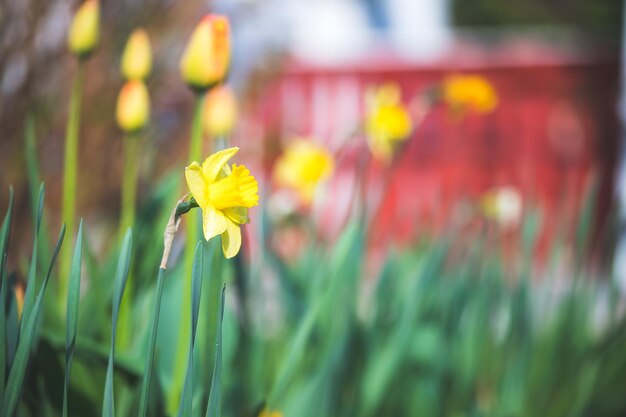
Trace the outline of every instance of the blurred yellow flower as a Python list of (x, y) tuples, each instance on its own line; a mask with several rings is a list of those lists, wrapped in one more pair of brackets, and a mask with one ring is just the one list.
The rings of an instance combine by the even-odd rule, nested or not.
[(520, 222), (522, 215), (522, 196), (517, 188), (510, 186), (504, 186), (495, 188), (489, 191), (482, 197), (480, 205), (484, 216), (489, 219), (494, 221), (504, 228), (514, 227)]
[(266, 408), (265, 408), (259, 413), (258, 417), (283, 417), (283, 413), (279, 411), (275, 410), (271, 411)]
[(116, 112), (116, 117), (118, 125), (124, 132), (133, 132), (145, 127), (149, 119), (150, 111), (150, 101), (148, 91), (145, 85), (142, 81), (132, 80), (125, 83), (120, 92), (118, 98)]
[(469, 109), (481, 113), (491, 112), (497, 106), (498, 100), (497, 94), (491, 83), (481, 76), (473, 75), (454, 75), (446, 78), (443, 83), (443, 100), (454, 110), (464, 110)]
[(133, 31), (127, 42), (122, 56), (121, 67), (121, 72), (124, 78), (128, 80), (144, 80), (150, 73), (152, 66), (152, 53), (149, 38), (147, 32), (142, 28), (138, 28)]
[(274, 178), (278, 185), (288, 187), (297, 191), (303, 201), (308, 204), (312, 201), (316, 189), (319, 183), (329, 177), (332, 173), (334, 169), (334, 161), (332, 155), (324, 148), (307, 139), (297, 139), (290, 144), (277, 161), (274, 168)]
[(24, 288), (23, 283), (19, 282), (15, 285), (14, 290), (14, 292), (17, 309), (18, 318), (22, 316), (24, 301)]
[(386, 163), (390, 162), (397, 146), (409, 137), (413, 128), (411, 118), (407, 109), (402, 105), (400, 88), (396, 84), (388, 83), (378, 87), (370, 87), (366, 92), (366, 103), (365, 130), (370, 149), (375, 158)]
[(206, 90), (212, 86), (223, 81), (227, 74), (230, 64), (230, 27), (228, 19), (224, 16), (211, 14), (204, 17), (193, 32), (180, 62), (180, 69), (183, 79), (194, 89)]
[(237, 116), (237, 100), (232, 90), (228, 86), (224, 85), (213, 89), (208, 93), (205, 100), (204, 115), (204, 125), (206, 133), (213, 138), (227, 136), (231, 134), (235, 125)]
[(186, 181), (193, 196), (203, 213), (203, 230), (204, 236), (207, 241), (218, 235), (222, 236), (222, 248), (225, 258), (232, 258), (239, 252), (241, 244), (241, 236), (240, 225), (249, 223), (248, 208), (258, 205), (258, 185), (256, 180), (245, 166), (237, 165), (229, 166), (228, 161), (238, 152), (239, 148), (235, 147), (217, 152), (206, 159), (201, 166), (198, 162), (192, 162), (185, 170)]
[(100, 5), (98, 0), (86, 0), (79, 8), (75, 14), (68, 35), (68, 45), (70, 50), (80, 58), (84, 58), (88, 56), (97, 45), (99, 38)]

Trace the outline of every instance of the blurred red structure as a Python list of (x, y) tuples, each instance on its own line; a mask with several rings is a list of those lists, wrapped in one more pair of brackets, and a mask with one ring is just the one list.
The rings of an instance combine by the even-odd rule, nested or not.
[[(259, 97), (254, 112), (261, 122), (264, 131), (283, 138), (303, 135), (316, 137), (336, 152), (345, 146), (346, 135), (360, 123), (363, 111), (363, 93), (366, 86), (391, 81), (400, 83), (405, 101), (451, 73), (473, 73), (482, 75), (492, 82), (499, 94), (499, 107), (489, 115), (469, 114), (459, 120), (441, 105), (426, 116), (397, 163), (387, 174), (389, 187), (382, 197), (380, 168), (372, 168), (369, 186), (383, 200), (377, 215), (375, 241), (386, 242), (390, 236), (401, 240), (410, 239), (425, 230), (438, 232), (454, 221), (454, 213), (460, 202), (476, 202), (487, 190), (497, 186), (514, 186), (520, 190), (526, 207), (538, 205), (543, 214), (541, 246), (549, 245), (557, 230), (572, 231), (588, 184), (599, 180), (598, 219), (603, 221), (608, 210), (612, 194), (612, 183), (617, 157), (617, 121), (616, 112), (618, 77), (617, 59), (577, 52), (571, 53), (535, 44), (524, 43), (488, 51), (459, 46), (448, 58), (424, 66), (386, 57), (380, 57), (334, 68), (291, 61)], [(334, 201), (353, 197), (344, 190), (355, 170), (356, 158), (348, 158), (339, 164), (330, 192)], [(351, 141), (364, 141), (358, 136)]]

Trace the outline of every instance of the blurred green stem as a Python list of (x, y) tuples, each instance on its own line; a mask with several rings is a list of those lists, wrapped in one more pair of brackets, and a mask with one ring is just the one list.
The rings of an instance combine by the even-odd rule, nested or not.
[(140, 135), (136, 133), (128, 133), (124, 139), (124, 147), (123, 156), (124, 160), (121, 205), (121, 218), (120, 222), (119, 233), (122, 238), (127, 229), (134, 226), (135, 217), (136, 197), (139, 168), (139, 161)]
[[(72, 86), (66, 132), (63, 186), (62, 215), (62, 221), (67, 224), (67, 236), (75, 236), (75, 212), (77, 181), (78, 149), (78, 141), (80, 118), (81, 99), (84, 80), (84, 63), (79, 60), (77, 72)], [(68, 245), (62, 252), (60, 262), (60, 272), (58, 292), (58, 304), (62, 314), (64, 313), (71, 260), (72, 256), (71, 245)]]
[[(125, 233), (129, 229), (134, 227), (136, 200), (136, 193), (139, 170), (139, 165), (138, 161), (140, 144), (140, 135), (136, 133), (127, 133), (124, 139), (123, 171), (122, 190), (121, 215), (119, 234), (121, 243)], [(132, 319), (132, 308), (134, 289), (134, 280), (132, 267), (128, 277), (126, 295), (123, 299), (120, 309), (118, 337), (118, 346), (124, 350), (129, 347), (132, 339), (133, 326)]]
[[(187, 356), (190, 334), (188, 315), (181, 314), (174, 366), (172, 387), (168, 393), (167, 404), (168, 415), (175, 415), (178, 408), (178, 404), (184, 384)], [(198, 239), (198, 218), (200, 209), (187, 215), (186, 242), (184, 257), (183, 291), (180, 310), (185, 313), (191, 309), (191, 277), (195, 246)], [(195, 97), (189, 153), (189, 163), (196, 161), (201, 163), (202, 151), (202, 114), (205, 92), (198, 92)]]

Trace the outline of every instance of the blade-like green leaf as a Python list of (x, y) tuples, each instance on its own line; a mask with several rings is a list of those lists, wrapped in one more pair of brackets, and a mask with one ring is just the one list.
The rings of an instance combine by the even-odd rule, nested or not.
[(113, 369), (115, 352), (116, 334), (119, 311), (129, 272), (132, 247), (132, 232), (129, 227), (125, 235), (120, 252), (117, 269), (113, 299), (111, 338), (111, 345), (105, 383), (105, 388), (103, 400), (102, 413), (102, 417), (113, 417), (115, 408), (114, 403), (113, 376)]
[(221, 413), (221, 396), (222, 398), (221, 387), (222, 359), (222, 325), (224, 313), (225, 297), (225, 284), (222, 289), (219, 309), (220, 313), (217, 320), (216, 345), (215, 363), (211, 386), (211, 389), (208, 401), (206, 417), (220, 417)]
[(66, 316), (66, 344), (65, 367), (65, 379), (63, 403), (63, 416), (67, 417), (67, 399), (70, 383), (71, 367), (75, 346), (77, 329), (80, 288), (80, 279), (82, 263), (82, 238), (83, 220), (81, 219), (77, 236), (75, 249), (70, 272), (70, 279), (68, 289)]
[(20, 334), (23, 333), (30, 314), (35, 295), (38, 252), (39, 235), (43, 214), (43, 206), (45, 191), (45, 187), (44, 183), (41, 183), (39, 192), (38, 203), (37, 216), (35, 220), (35, 228), (33, 244), (33, 249), (26, 288), (20, 326)]
[(180, 417), (191, 417), (192, 413), (193, 381), (193, 349), (195, 344), (195, 340), (201, 293), (202, 289), (203, 255), (202, 241), (199, 241), (196, 246), (192, 268), (191, 309), (191, 335), (189, 345), (188, 358), (188, 362), (184, 384), (178, 411), (177, 415)]
[(149, 342), (148, 351), (148, 356), (145, 367), (144, 372), (140, 402), (138, 417), (145, 417), (147, 412), (147, 402), (150, 389), (156, 341), (163, 289), (165, 269), (159, 268), (157, 279), (157, 285), (155, 295), (155, 305), (152, 320), (152, 325)]
[(2, 404), (2, 412), (0, 415), (7, 416), (11, 416), (15, 412), (21, 391), (27, 365), (32, 346), (37, 328), (37, 324), (41, 310), (43, 301), (43, 297), (49, 281), (53, 268), (61, 247), (65, 233), (65, 224), (63, 224), (46, 276), (37, 296), (34, 303), (33, 308), (24, 332), (19, 342), (13, 363), (11, 367)]
[[(47, 265), (45, 263), (50, 256), (50, 252), (48, 230), (41, 214), (44, 205), (38, 204), (40, 201), (42, 184), (36, 148), (36, 136), (34, 119), (32, 114), (27, 114), (25, 122), (25, 154), (30, 201), (31, 205), (33, 218), (37, 219), (37, 233), (42, 237), (37, 241), (38, 248), (40, 268), (45, 269)], [(43, 224), (43, 229), (39, 230), (41, 224)]]
[[(6, 339), (7, 341), (6, 332), (5, 306), (6, 300), (6, 264), (12, 212), (13, 204), (13, 190), (11, 186), (9, 196), (9, 203), (5, 217), (0, 232), (0, 376), (6, 375)], [(5, 384), (4, 377), (0, 377), (0, 402), (4, 402)]]

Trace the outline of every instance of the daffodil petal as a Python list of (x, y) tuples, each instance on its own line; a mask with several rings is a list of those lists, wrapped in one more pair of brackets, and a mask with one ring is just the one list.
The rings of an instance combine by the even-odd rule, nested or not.
[(223, 213), (227, 216), (226, 217), (235, 223), (240, 224), (244, 224), (249, 223), (250, 220), (248, 216), (248, 208), (242, 207), (233, 207), (229, 208), (223, 209)]
[(216, 180), (222, 169), (227, 162), (231, 158), (238, 152), (239, 148), (237, 147), (233, 147), (218, 152), (210, 156), (203, 162), (202, 167), (202, 171), (207, 181), (212, 182)]
[(226, 225), (227, 223), (226, 231), (222, 235), (222, 247), (224, 255), (227, 259), (234, 257), (239, 251), (241, 246), (241, 233), (240, 226), (232, 221), (227, 219)]
[(214, 237), (221, 234), (225, 232), (227, 228), (227, 225), (229, 222), (226, 217), (222, 212), (217, 210), (210, 206), (203, 209), (203, 231), (205, 239), (208, 241)]
[(200, 207), (202, 208), (206, 206), (208, 201), (208, 186), (203, 176), (201, 166), (196, 162), (192, 162), (185, 170), (185, 175), (188, 186), (194, 198)]

